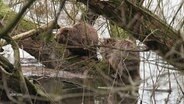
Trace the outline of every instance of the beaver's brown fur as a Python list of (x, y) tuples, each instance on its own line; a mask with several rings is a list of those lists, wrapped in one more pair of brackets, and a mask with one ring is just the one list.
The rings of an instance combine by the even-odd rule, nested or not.
[(76, 24), (72, 27), (68, 27), (60, 28), (57, 34), (57, 38), (58, 42), (62, 44), (66, 44), (68, 49), (70, 50), (72, 54), (78, 55), (82, 56), (89, 55), (89, 53), (96, 54), (96, 47), (95, 49), (94, 45), (98, 44), (98, 35), (96, 29), (90, 25), (86, 23), (82, 22), (80, 22)]
[[(122, 78), (122, 81), (126, 83), (127, 84), (131, 82), (129, 81), (131, 80), (135, 81), (140, 79), (139, 68), (140, 64), (139, 53), (134, 51), (136, 50), (137, 50), (136, 44), (133, 42), (129, 40), (123, 40), (113, 39), (109, 38), (111, 39), (105, 39), (103, 43), (102, 42), (101, 52), (103, 57), (110, 65), (113, 70), (117, 73), (118, 77)], [(104, 48), (103, 46), (104, 44)], [(131, 51), (132, 49), (133, 51)], [(128, 79), (130, 78), (130, 80)]]

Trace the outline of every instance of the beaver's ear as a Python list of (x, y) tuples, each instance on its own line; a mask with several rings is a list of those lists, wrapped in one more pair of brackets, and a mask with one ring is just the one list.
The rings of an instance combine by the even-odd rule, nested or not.
[(56, 40), (60, 39), (62, 37), (66, 37), (68, 33), (68, 29), (62, 28), (60, 28), (56, 34), (55, 37)]
[(112, 38), (106, 38), (108, 39), (104, 39), (104, 43), (107, 44), (114, 44), (112, 43), (116, 42), (116, 40)]
[(67, 36), (68, 32), (69, 32), (70, 28), (63, 28), (59, 30), (58, 35), (60, 35)]

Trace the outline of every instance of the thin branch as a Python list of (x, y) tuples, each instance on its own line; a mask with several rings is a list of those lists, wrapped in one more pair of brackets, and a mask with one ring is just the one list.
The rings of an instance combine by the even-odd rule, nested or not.
[[(10, 43), (13, 49), (14, 53), (14, 61), (15, 75), (16, 73), (19, 78), (21, 80), (19, 81), (20, 85), (20, 88), (23, 94), (25, 95), (29, 95), (29, 93), (25, 80), (21, 69), (20, 58), (19, 47), (17, 43), (8, 35), (4, 37), (5, 40), (9, 43)], [(30, 97), (28, 98), (29, 104), (32, 104), (31, 98)]]
[[(12, 39), (15, 40), (22, 40), (37, 34), (42, 32), (46, 31), (52, 27), (54, 23), (54, 21), (50, 21), (48, 24), (38, 27), (38, 28), (27, 31), (13, 36)], [(1, 41), (0, 44), (2, 46), (9, 44), (8, 43), (4, 41)]]
[(7, 73), (13, 72), (14, 68), (14, 67), (4, 56), (0, 55), (0, 65), (4, 68)]
[(28, 1), (23, 7), (16, 17), (6, 26), (1, 30), (3, 31), (0, 31), (0, 38), (1, 38), (9, 33), (11, 33), (11, 32), (13, 29), (18, 23), (19, 22), (26, 11), (34, 2), (36, 0), (28, 0)]
[[(21, 102), (19, 102), (14, 98), (10, 95), (9, 91), (11, 91), (8, 89), (7, 78), (6, 80), (7, 76), (4, 74), (6, 73), (2, 73), (2, 75), (3, 87), (5, 91), (8, 98), (13, 102), (17, 104), (19, 103)], [(0, 67), (1, 70), (3, 68), (1, 67)]]

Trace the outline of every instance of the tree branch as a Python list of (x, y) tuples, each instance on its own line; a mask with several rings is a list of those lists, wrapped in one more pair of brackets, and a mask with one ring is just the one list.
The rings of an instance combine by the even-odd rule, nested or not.
[(21, 19), (25, 12), (26, 12), (27, 8), (28, 8), (32, 5), (35, 0), (31, 0), (27, 1), (27, 2), (23, 7), (16, 17), (12, 19), (14, 20), (10, 21), (10, 23), (3, 28), (1, 32), (0, 30), (0, 38), (1, 38), (11, 32), (13, 29)]

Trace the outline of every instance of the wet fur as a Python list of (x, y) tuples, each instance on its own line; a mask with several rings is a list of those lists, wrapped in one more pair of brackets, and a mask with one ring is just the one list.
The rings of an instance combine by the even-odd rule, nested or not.
[[(105, 39), (102, 45), (107, 46), (105, 47), (102, 46), (100, 50), (104, 59), (105, 60), (109, 63), (111, 67), (114, 71), (116, 74), (116, 78), (117, 76), (122, 79), (125, 84), (131, 83), (130, 82), (130, 80), (135, 81), (140, 79), (139, 70), (140, 63), (139, 54), (138, 52), (124, 51), (123, 50), (135, 50), (137, 49), (136, 44), (129, 40), (125, 40), (111, 39)], [(118, 48), (116, 49), (112, 49), (112, 47), (114, 48)], [(122, 50), (118, 50), (119, 49), (120, 49)]]
[(76, 46), (76, 49), (75, 47), (71, 48), (68, 47), (68, 48), (71, 52), (72, 54), (76, 55), (85, 56), (91, 54), (89, 53), (94, 54), (96, 54), (96, 49), (95, 47), (91, 48), (87, 48), (90, 46), (92, 46), (98, 44), (98, 35), (96, 29), (95, 29), (90, 25), (86, 23), (82, 22), (76, 24), (72, 27), (70, 27), (60, 28), (58, 33), (57, 34), (57, 39), (59, 43), (68, 45), (69, 46)]

